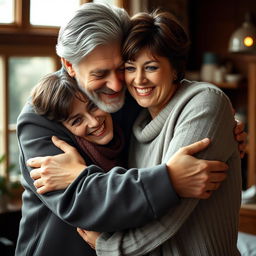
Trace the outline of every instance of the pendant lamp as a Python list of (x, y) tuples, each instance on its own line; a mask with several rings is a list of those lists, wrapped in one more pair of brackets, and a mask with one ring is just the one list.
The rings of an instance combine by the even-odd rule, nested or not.
[(252, 16), (250, 13), (246, 13), (245, 17), (245, 21), (243, 22), (242, 26), (237, 29), (232, 35), (229, 42), (229, 52), (246, 53), (252, 53), (256, 54), (256, 28), (252, 21)]

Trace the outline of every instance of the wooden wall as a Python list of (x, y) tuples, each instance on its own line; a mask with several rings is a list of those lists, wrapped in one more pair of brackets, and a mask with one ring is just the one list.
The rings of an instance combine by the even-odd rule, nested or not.
[(191, 53), (189, 64), (190, 67), (196, 69), (200, 67), (203, 53), (209, 51), (214, 52), (223, 57), (227, 57), (233, 59), (237, 64), (242, 73), (247, 73), (244, 63), (253, 58), (255, 59), (255, 56), (250, 56), (230, 54), (228, 52), (228, 47), (229, 39), (233, 32), (243, 23), (244, 17), (246, 12), (251, 11), (253, 15), (255, 25), (256, 23), (256, 0), (213, 0), (215, 1), (207, 0), (188, 0), (189, 26), (190, 35), (192, 40)]
[(239, 27), (242, 23), (246, 12), (251, 11), (254, 17), (254, 21), (256, 25), (256, 0), (172, 0), (168, 1), (164, 0), (148, 0), (148, 7), (149, 11), (158, 7), (173, 12), (178, 17), (188, 30), (192, 41), (190, 58), (189, 59), (189, 69), (199, 69), (202, 61), (203, 53), (209, 51), (214, 52), (225, 58), (230, 58), (236, 62), (241, 70), (242, 73), (247, 73), (246, 64), (248, 60), (255, 59), (255, 56), (243, 56), (231, 54), (228, 53), (228, 45), (229, 39), (233, 31)]

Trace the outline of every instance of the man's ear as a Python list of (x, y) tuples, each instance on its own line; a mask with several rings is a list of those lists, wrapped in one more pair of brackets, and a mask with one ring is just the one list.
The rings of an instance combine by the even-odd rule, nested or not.
[(75, 77), (76, 74), (72, 64), (64, 58), (61, 58), (61, 60), (66, 69), (68, 73), (71, 77)]

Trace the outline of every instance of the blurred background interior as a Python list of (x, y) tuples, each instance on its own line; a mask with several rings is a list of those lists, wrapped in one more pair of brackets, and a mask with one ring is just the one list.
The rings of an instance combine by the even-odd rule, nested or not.
[[(223, 89), (231, 99), (236, 113), (236, 118), (244, 122), (248, 137), (246, 155), (242, 161), (243, 193), (243, 202), (240, 213), (240, 231), (256, 235), (256, 171), (255, 167), (256, 163), (256, 27), (256, 0), (216, 0), (212, 1), (201, 0), (99, 0), (94, 2), (105, 2), (125, 8), (131, 15), (141, 11), (150, 11), (158, 7), (173, 12), (185, 27), (191, 37), (191, 49), (186, 74), (187, 78), (193, 80), (210, 81)], [(56, 70), (60, 67), (60, 61), (55, 53), (55, 46), (59, 27), (80, 4), (91, 1), (79, 0), (0, 0), (0, 242), (11, 247), (15, 246), (18, 230), (18, 225), (21, 214), (20, 209), (22, 188), (19, 183), (20, 177), (18, 162), (18, 146), (16, 136), (16, 119), (29, 94), (31, 89), (43, 75)]]

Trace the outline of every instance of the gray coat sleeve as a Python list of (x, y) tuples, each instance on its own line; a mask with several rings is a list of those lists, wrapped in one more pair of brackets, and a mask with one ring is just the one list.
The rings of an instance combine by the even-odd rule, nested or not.
[[(222, 92), (210, 89), (200, 93), (189, 101), (180, 112), (178, 116), (173, 137), (170, 141), (169, 147), (163, 161), (167, 161), (169, 157), (175, 153), (180, 147), (185, 146), (206, 137), (210, 138), (212, 141), (211, 145), (204, 152), (197, 154), (197, 157), (210, 160), (216, 160), (227, 161), (237, 149), (237, 145), (233, 137), (233, 128), (235, 124), (229, 100), (224, 95)], [(96, 243), (96, 251), (99, 256), (108, 256), (130, 255), (128, 256), (144, 255), (155, 249), (166, 241), (174, 236), (193, 211), (200, 200), (194, 199), (183, 199), (177, 207), (170, 209), (167, 215), (146, 225), (141, 228), (127, 230), (126, 232), (117, 232), (113, 234), (102, 233)]]
[[(27, 159), (37, 156), (55, 155), (62, 152), (52, 144), (51, 137), (55, 135), (64, 140), (73, 146), (77, 146), (74, 139), (69, 132), (60, 125), (35, 114), (28, 104), (22, 112), (18, 119), (17, 133), (20, 150), (20, 163), (23, 176), (23, 183), (27, 197), (40, 207), (46, 207), (62, 220), (75, 227), (79, 227), (91, 230), (104, 231), (112, 232), (118, 230), (140, 226), (164, 214), (170, 206), (178, 200), (169, 180), (165, 165), (160, 165), (150, 169), (142, 170), (134, 169), (126, 170), (120, 167), (116, 167), (107, 173), (95, 165), (90, 165), (66, 190), (50, 192), (43, 195), (38, 195), (29, 174), (30, 168), (26, 166)], [(161, 185), (162, 189), (161, 193), (157, 188)]]

